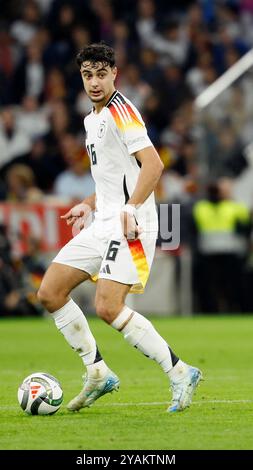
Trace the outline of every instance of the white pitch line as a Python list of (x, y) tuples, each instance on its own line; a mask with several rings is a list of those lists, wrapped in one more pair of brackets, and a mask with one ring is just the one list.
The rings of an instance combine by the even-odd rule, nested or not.
[(242, 403), (253, 403), (253, 400), (243, 399), (245, 400), (208, 400), (196, 401), (191, 404), (195, 404), (216, 403), (229, 403), (233, 404)]
[(3, 410), (15, 410), (19, 409), (19, 408), (18, 404), (17, 406), (15, 406), (1, 405), (0, 407), (0, 411)]
[[(128, 403), (118, 403), (98, 404), (97, 406), (103, 407), (114, 406), (124, 407), (131, 406), (154, 406), (169, 405), (169, 401), (165, 402), (141, 402), (137, 403), (132, 402)], [(252, 403), (253, 403), (253, 400), (248, 400), (244, 399), (246, 400), (206, 400), (196, 401), (192, 402), (192, 405), (200, 405), (221, 403), (228, 404)]]
[[(94, 406), (99, 407), (107, 408), (111, 406), (116, 407), (140, 406), (156, 406), (169, 405), (169, 401), (165, 402), (121, 402), (115, 403), (97, 404)], [(253, 403), (253, 400), (247, 400), (249, 399), (241, 400), (204, 400), (204, 399), (200, 401), (196, 401), (192, 402), (192, 405), (218, 404), (249, 404)], [(3, 410), (16, 410), (20, 407), (16, 406), (1, 405), (0, 407), (0, 411)]]

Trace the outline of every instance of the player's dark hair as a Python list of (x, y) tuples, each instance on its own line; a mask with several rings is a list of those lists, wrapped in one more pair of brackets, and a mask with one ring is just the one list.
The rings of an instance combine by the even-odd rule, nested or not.
[(83, 62), (90, 62), (92, 65), (98, 63), (98, 62), (103, 64), (103, 66), (108, 66), (112, 67), (115, 66), (115, 61), (114, 50), (109, 46), (102, 42), (100, 43), (94, 43), (86, 46), (77, 54), (76, 61), (78, 65), (79, 69), (80, 69)]

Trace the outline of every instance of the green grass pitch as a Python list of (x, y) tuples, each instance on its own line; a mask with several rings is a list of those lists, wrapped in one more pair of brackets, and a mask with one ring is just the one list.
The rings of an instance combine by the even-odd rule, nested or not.
[[(167, 378), (156, 364), (143, 356), (125, 342), (121, 335), (100, 321), (91, 317), (90, 324), (105, 360), (121, 379), (120, 393), (108, 394), (96, 402), (91, 408), (72, 414), (66, 410), (66, 403), (81, 389), (82, 362), (67, 344), (50, 319), (0, 320), (1, 393), (0, 412), (0, 449), (73, 449), (77, 450), (118, 449), (125, 450), (231, 449), (253, 449), (253, 369), (252, 365), (253, 351), (252, 342), (253, 316), (198, 317), (191, 318), (153, 318), (154, 324), (178, 355), (184, 360), (201, 368), (205, 378), (194, 397), (192, 406), (184, 412), (170, 415), (166, 411), (170, 396)], [(53, 416), (28, 416), (21, 409), (16, 398), (18, 386), (24, 377), (38, 371), (48, 372), (60, 379), (64, 392), (64, 401), (59, 411)]]

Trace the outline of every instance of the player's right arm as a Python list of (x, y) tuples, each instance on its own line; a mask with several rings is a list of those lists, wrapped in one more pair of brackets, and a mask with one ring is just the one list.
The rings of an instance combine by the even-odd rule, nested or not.
[(78, 228), (81, 230), (85, 225), (85, 223), (90, 216), (91, 212), (95, 210), (95, 201), (96, 197), (94, 192), (93, 194), (84, 199), (82, 202), (76, 205), (68, 211), (68, 212), (61, 216), (61, 218), (65, 220), (67, 224), (68, 225), (72, 226), (78, 224)]

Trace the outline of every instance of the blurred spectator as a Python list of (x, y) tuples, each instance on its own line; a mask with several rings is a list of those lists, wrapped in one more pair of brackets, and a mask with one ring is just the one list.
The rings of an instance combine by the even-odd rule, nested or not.
[(63, 161), (59, 155), (60, 151), (60, 142), (63, 135), (72, 127), (73, 123), (67, 105), (64, 101), (60, 100), (55, 100), (49, 105), (50, 125), (50, 131), (45, 139), (47, 147), (47, 152), (52, 159), (52, 165), (55, 166), (55, 161), (58, 166), (58, 171), (55, 173), (57, 174), (65, 169), (65, 165)]
[[(243, 148), (241, 142), (230, 123), (223, 123), (223, 125), (217, 133), (218, 141), (215, 150), (216, 160), (209, 163), (211, 171), (214, 176), (227, 176), (234, 177), (239, 176), (242, 171), (247, 167), (247, 162), (245, 157), (243, 153)], [(210, 153), (209, 159), (213, 159), (213, 154)]]
[[(90, 33), (88, 29), (81, 24), (75, 24), (71, 32), (71, 37), (74, 48), (74, 52), (77, 53), (81, 50), (80, 49), (91, 42)], [(75, 56), (71, 59), (75, 60)]]
[(141, 75), (142, 79), (148, 83), (153, 88), (157, 89), (161, 86), (163, 74), (162, 73), (162, 68), (158, 65), (157, 61), (158, 55), (150, 48), (142, 48), (140, 52), (140, 65)]
[(37, 138), (33, 143), (31, 151), (25, 159), (19, 159), (19, 163), (24, 163), (29, 166), (34, 174), (37, 183), (39, 188), (44, 191), (48, 192), (52, 189), (53, 183), (56, 177), (62, 169), (63, 165), (59, 157), (50, 155), (47, 149), (45, 141), (41, 138)]
[(40, 286), (42, 279), (47, 268), (47, 265), (41, 251), (41, 240), (38, 239), (32, 236), (31, 236), (26, 239), (27, 245), (27, 250), (24, 256), (20, 259), (19, 264), (23, 272), (23, 283), (27, 293), (26, 295), (27, 299), (32, 306), (39, 312), (43, 312), (39, 304), (37, 297), (37, 292)]
[[(78, 94), (83, 90), (83, 85), (80, 79), (80, 72), (76, 65), (76, 56), (80, 49), (91, 42), (91, 35), (89, 29), (85, 27), (80, 23), (74, 24), (71, 34), (71, 57), (69, 57), (68, 62), (65, 68), (65, 72), (67, 88), (68, 101), (74, 103)], [(62, 68), (61, 62), (59, 65)]]
[(67, 90), (64, 76), (62, 72), (57, 68), (53, 67), (48, 73), (45, 85), (45, 97), (48, 102), (56, 100), (63, 100), (67, 95)]
[(7, 200), (19, 202), (38, 202), (42, 199), (43, 194), (35, 184), (35, 180), (34, 175), (31, 169), (27, 165), (21, 164), (15, 164), (8, 169), (6, 174), (7, 188), (7, 194), (6, 196)]
[(112, 5), (109, 0), (91, 0), (91, 10), (95, 13), (99, 20), (99, 33), (100, 37), (102, 37), (105, 42), (111, 42), (113, 37), (114, 14)]
[(27, 272), (22, 263), (16, 264), (12, 261), (10, 247), (6, 232), (6, 228), (4, 226), (0, 226), (0, 308), (1, 316), (16, 316), (39, 315), (42, 313), (41, 307), (34, 300), (32, 296), (34, 293), (34, 287), (27, 280)]
[(35, 1), (39, 6), (41, 11), (45, 14), (47, 14), (50, 10), (51, 4), (52, 4), (54, 0), (35, 0)]
[(187, 136), (188, 132), (188, 130), (185, 119), (183, 118), (182, 113), (178, 112), (173, 115), (170, 125), (162, 132), (161, 137), (161, 141), (162, 145), (168, 146), (176, 150), (178, 149), (183, 141), (183, 139)]
[(25, 46), (32, 40), (36, 32), (39, 23), (40, 17), (40, 13), (38, 4), (32, 0), (24, 1), (22, 7), (21, 19), (15, 20), (11, 27), (11, 33), (12, 37), (16, 39), (20, 43)]
[(148, 84), (141, 80), (140, 76), (140, 72), (137, 66), (133, 64), (129, 64), (125, 69), (123, 78), (121, 82), (121, 92), (129, 98), (135, 105), (140, 111), (142, 111), (145, 100), (151, 92), (151, 88)]
[(156, 24), (156, 8), (154, 0), (138, 0), (137, 7), (137, 12), (136, 27), (142, 46), (146, 47), (150, 42), (150, 40), (154, 35)]
[(123, 56), (127, 50), (129, 63), (136, 55), (136, 45), (130, 36), (130, 30), (125, 22), (120, 20), (114, 21), (113, 32), (112, 45), (115, 50), (116, 61), (118, 65), (118, 57), (120, 61), (121, 53)]
[(44, 136), (49, 132), (49, 125), (48, 114), (45, 109), (46, 108), (39, 107), (37, 98), (33, 96), (25, 96), (22, 102), (22, 106), (17, 113), (17, 125), (25, 134), (29, 136), (32, 140), (39, 137)]
[(166, 113), (162, 111), (161, 106), (161, 101), (159, 96), (157, 93), (151, 92), (147, 97), (144, 104), (143, 114), (145, 119), (145, 123), (147, 128), (148, 133), (152, 141), (156, 146), (160, 147), (160, 135), (162, 130), (165, 126), (167, 122), (167, 118)]
[(189, 137), (185, 137), (185, 138), (179, 148), (178, 154), (176, 156), (175, 160), (171, 162), (170, 169), (172, 171), (183, 177), (186, 176), (191, 177), (197, 179), (198, 174), (197, 155), (197, 147), (195, 141)]
[(15, 48), (14, 42), (5, 27), (2, 24), (0, 27), (0, 69), (6, 80), (11, 78), (14, 68), (18, 55), (18, 50), (17, 45)]
[(185, 100), (192, 98), (192, 94), (188, 86), (184, 81), (180, 67), (175, 64), (170, 64), (165, 67), (164, 72), (164, 80), (161, 92), (161, 106), (164, 107), (164, 111), (167, 110), (167, 115), (170, 120), (173, 114), (181, 105)]
[(42, 50), (39, 44), (33, 41), (27, 45), (24, 56), (16, 68), (13, 75), (12, 86), (12, 102), (16, 103), (20, 103), (24, 95), (34, 96), (38, 98), (38, 99), (42, 99), (44, 89), (45, 75), (45, 71), (43, 61)]
[(210, 183), (207, 188), (207, 197), (194, 204), (193, 209), (193, 217), (196, 233), (196, 251), (194, 261), (194, 283), (200, 312), (240, 312), (246, 310), (244, 298), (243, 285), (245, 274), (245, 262), (247, 257), (249, 236), (251, 229), (251, 220), (249, 210), (244, 204), (233, 201), (231, 197), (232, 183), (228, 180), (219, 180), (219, 182)]
[(54, 138), (58, 138), (66, 132), (71, 123), (70, 122), (70, 116), (68, 112), (68, 108), (65, 102), (62, 100), (54, 99), (50, 105), (50, 112), (51, 128), (51, 132), (54, 136)]
[(30, 137), (23, 131), (18, 127), (16, 119), (14, 115), (13, 108), (9, 107), (3, 110), (1, 114), (0, 123), (0, 169), (6, 164), (10, 162), (15, 158), (27, 154), (30, 150), (32, 145)]
[(67, 169), (56, 178), (54, 186), (54, 193), (63, 199), (68, 202), (80, 201), (81, 200), (95, 192), (94, 180), (92, 178), (89, 169), (89, 158), (85, 150), (81, 148), (78, 142), (72, 134), (66, 134), (61, 141), (61, 146), (63, 158), (67, 165)]
[(211, 53), (207, 51), (199, 57), (198, 57), (196, 65), (188, 70), (186, 74), (186, 82), (190, 88), (194, 96), (198, 96), (201, 93), (206, 89), (208, 85), (208, 81), (210, 82), (210, 78), (208, 79), (208, 71), (211, 68), (214, 74), (214, 78), (216, 77), (216, 73), (212, 67), (212, 62), (213, 58)]
[(53, 37), (56, 42), (60, 42), (64, 44), (69, 42), (71, 37), (73, 27), (76, 19), (75, 10), (71, 4), (72, 3), (62, 2), (57, 12), (57, 16), (53, 26), (52, 33), (53, 31)]
[(183, 65), (186, 59), (188, 47), (188, 36), (186, 30), (180, 26), (179, 22), (174, 20), (169, 20), (163, 27), (162, 34), (155, 33), (151, 35), (145, 39), (145, 45), (151, 47), (155, 52), (159, 54), (160, 59), (160, 63), (165, 66), (173, 63), (179, 65)]

